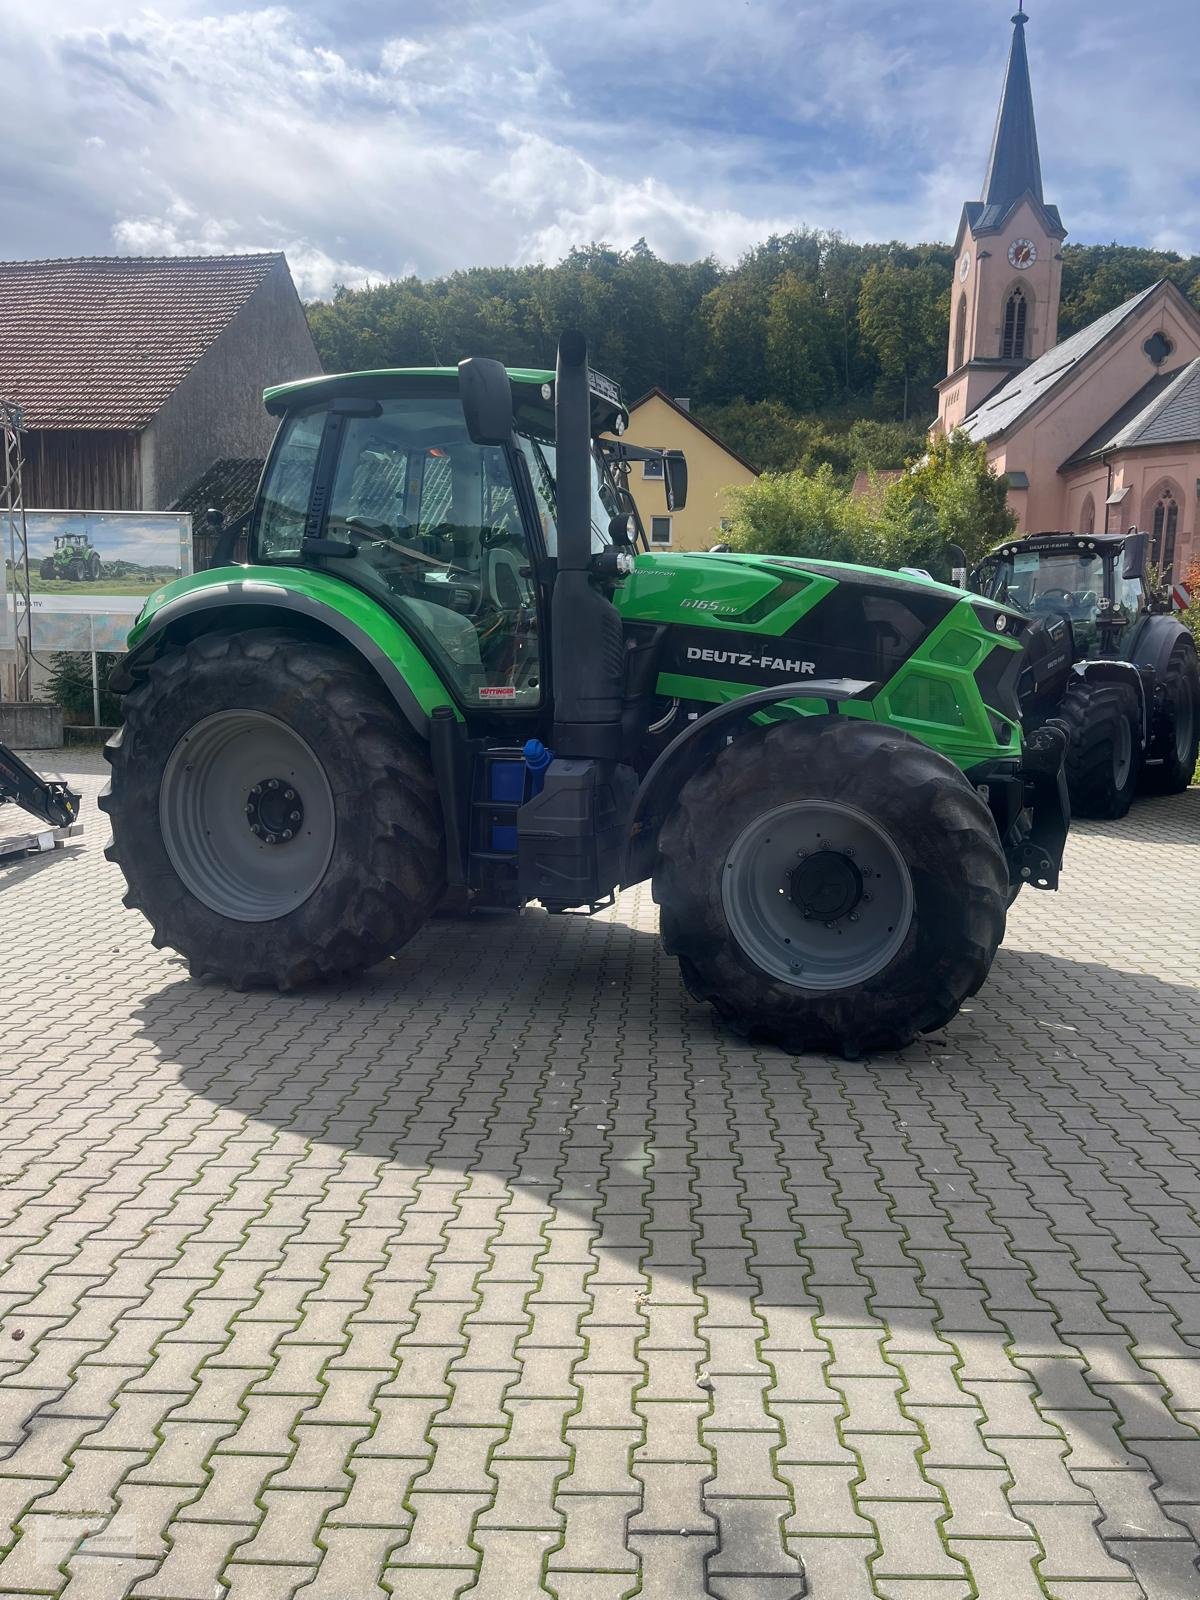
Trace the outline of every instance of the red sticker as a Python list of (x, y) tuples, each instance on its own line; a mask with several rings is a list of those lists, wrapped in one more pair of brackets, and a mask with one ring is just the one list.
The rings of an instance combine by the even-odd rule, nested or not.
[(512, 686), (492, 686), (479, 688), (478, 694), (480, 699), (502, 699), (507, 700), (516, 698), (517, 690)]

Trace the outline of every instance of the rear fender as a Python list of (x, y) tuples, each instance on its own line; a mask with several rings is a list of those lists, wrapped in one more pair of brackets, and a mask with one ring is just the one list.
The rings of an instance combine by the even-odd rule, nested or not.
[(282, 625), (305, 637), (333, 638), (347, 644), (380, 680), (411, 727), (423, 739), (429, 738), (429, 714), (435, 706), (452, 705), (452, 696), (420, 648), (394, 617), (361, 591), (350, 590), (353, 611), (336, 603), (347, 586), (321, 574), (304, 574), (324, 581), (304, 588), (329, 591), (314, 593), (282, 584), (275, 572), (266, 579), (246, 576), (246, 568), (227, 578), (216, 572), (197, 575), (216, 582), (185, 580), (190, 586), (171, 593), (133, 628), (130, 651), (122, 658), (109, 686), (121, 694), (132, 688), (140, 671), (170, 646), (178, 646), (206, 632)]
[(836, 715), (839, 703), (849, 700), (873, 700), (881, 691), (880, 683), (854, 679), (813, 679), (758, 690), (713, 708), (690, 724), (659, 755), (646, 774), (634, 798), (621, 878), (623, 887), (645, 880), (653, 871), (659, 830), (686, 780), (753, 719), (774, 708), (786, 708), (786, 714), (797, 714), (795, 702), (824, 701), (826, 711)]

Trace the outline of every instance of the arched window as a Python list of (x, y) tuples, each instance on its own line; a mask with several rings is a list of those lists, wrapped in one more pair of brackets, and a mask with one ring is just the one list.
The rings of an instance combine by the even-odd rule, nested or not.
[(1174, 560), (1178, 525), (1179, 505), (1170, 487), (1164, 487), (1154, 505), (1152, 526), (1151, 561), (1165, 577), (1170, 573)]
[(954, 347), (953, 369), (956, 370), (963, 365), (965, 353), (966, 321), (966, 296), (962, 295), (959, 300), (956, 317)]
[(1093, 495), (1089, 492), (1086, 496), (1081, 511), (1079, 532), (1083, 537), (1095, 533), (1095, 501)]
[(1003, 326), (1001, 356), (1006, 359), (1024, 359), (1026, 344), (1027, 298), (1023, 290), (1018, 287), (1013, 289), (1006, 302)]

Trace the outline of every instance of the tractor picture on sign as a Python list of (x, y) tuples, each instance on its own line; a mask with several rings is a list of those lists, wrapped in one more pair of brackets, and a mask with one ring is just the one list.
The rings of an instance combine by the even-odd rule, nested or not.
[(71, 582), (96, 581), (102, 574), (102, 563), (98, 551), (93, 548), (87, 534), (69, 532), (54, 536), (52, 553), (42, 557), (38, 567), (39, 576), (44, 580), (64, 579)]

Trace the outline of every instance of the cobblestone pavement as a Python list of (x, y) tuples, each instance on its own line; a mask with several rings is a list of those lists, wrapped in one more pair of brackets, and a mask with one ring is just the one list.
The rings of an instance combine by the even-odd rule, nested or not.
[[(307, 1600), (541, 1600), (792, 1600), (806, 1592), (818, 1600), (1180, 1600), (1200, 1594), (1200, 993), (1200, 790), (1074, 835), (1062, 894), (1022, 896), (989, 985), (951, 1027), (906, 1054), (853, 1064), (749, 1048), (688, 1000), (656, 943), (649, 894), (629, 894), (604, 918), (435, 924), (396, 960), (352, 988), (284, 997), (235, 994), (190, 982), (171, 953), (154, 951), (101, 854), (104, 820), (88, 808), (86, 846), (0, 871), (0, 1536), (3, 1597)], [(74, 756), (95, 795), (100, 760)]]

